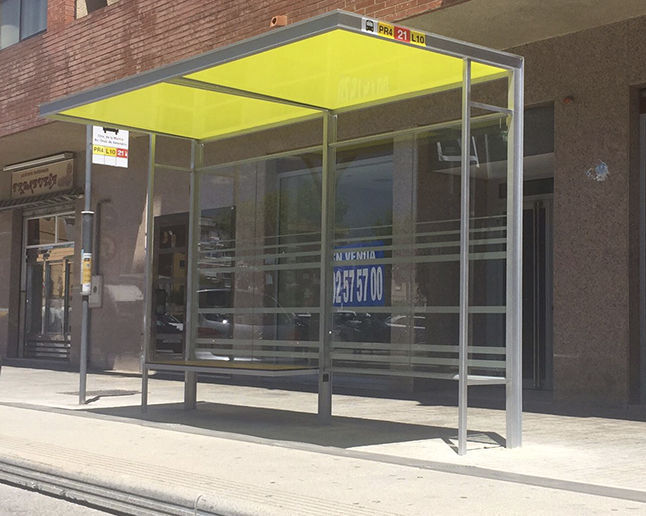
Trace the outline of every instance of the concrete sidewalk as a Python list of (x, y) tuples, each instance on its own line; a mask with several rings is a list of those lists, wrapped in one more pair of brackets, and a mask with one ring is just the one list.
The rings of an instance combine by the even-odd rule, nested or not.
[(463, 458), (455, 454), (457, 413), (456, 407), (422, 404), (418, 401), (335, 395), (333, 424), (321, 427), (316, 420), (316, 395), (311, 393), (225, 384), (199, 383), (197, 411), (183, 411), (181, 382), (153, 378), (150, 383), (150, 409), (144, 416), (139, 409), (139, 377), (97, 373), (88, 377), (88, 392), (97, 399), (81, 408), (77, 404), (78, 374), (19, 368), (3, 367), (0, 377), (0, 478), (22, 479), (46, 490), (112, 509), (142, 514), (209, 512), (219, 514), (426, 514), (433, 512), (493, 514), (508, 513), (603, 513), (613, 510), (646, 510), (646, 422), (598, 417), (576, 417), (534, 413), (524, 414), (524, 448), (509, 451), (502, 447), (505, 423), (503, 410), (473, 408), (469, 410), (469, 453)]

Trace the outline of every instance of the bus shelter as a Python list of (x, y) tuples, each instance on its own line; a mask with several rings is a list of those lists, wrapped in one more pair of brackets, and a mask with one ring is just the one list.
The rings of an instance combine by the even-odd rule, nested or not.
[[(197, 373), (214, 372), (271, 376), (318, 374), (318, 414), (323, 421), (331, 417), (333, 375), (456, 380), (458, 387), (458, 452), (466, 453), (468, 386), (504, 383), (506, 390), (507, 447), (521, 446), (523, 61), (521, 57), (341, 11), (335, 11), (166, 66), (41, 105), (42, 116), (84, 124), (127, 129), (149, 134), (142, 380), (142, 408), (146, 407), (149, 370), (177, 370), (185, 373), (185, 403), (195, 406)], [(156, 169), (173, 167), (156, 163), (156, 143), (161, 136), (190, 141), (190, 205), (188, 221), (184, 320), (164, 321), (182, 333), (184, 347), (161, 353), (156, 344), (160, 330), (159, 297), (165, 294), (153, 280), (155, 238), (153, 207)], [(212, 145), (264, 131), (318, 124), (320, 143), (232, 161), (208, 159)], [(456, 116), (443, 115), (430, 123), (380, 131), (382, 117), (405, 116), (413, 100), (435, 98), (434, 106), (451, 105)], [(353, 117), (371, 128), (367, 134), (344, 134), (340, 124)], [(372, 150), (359, 159), (367, 144)], [(503, 95), (489, 94), (496, 87)]]

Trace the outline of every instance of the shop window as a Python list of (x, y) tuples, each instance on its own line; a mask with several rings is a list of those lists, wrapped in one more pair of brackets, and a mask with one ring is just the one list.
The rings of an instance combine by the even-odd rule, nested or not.
[(47, 0), (0, 0), (0, 49), (5, 48), (31, 36), (43, 31), (46, 29), (47, 14)]

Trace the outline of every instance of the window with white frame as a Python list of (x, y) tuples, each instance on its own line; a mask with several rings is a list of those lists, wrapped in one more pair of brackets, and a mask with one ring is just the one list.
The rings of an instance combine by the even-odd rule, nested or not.
[(47, 22), (47, 0), (0, 0), (0, 50), (45, 30)]

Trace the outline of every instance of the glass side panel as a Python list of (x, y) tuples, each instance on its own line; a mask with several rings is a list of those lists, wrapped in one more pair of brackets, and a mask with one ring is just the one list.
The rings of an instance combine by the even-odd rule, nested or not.
[(153, 321), (151, 342), (153, 342), (153, 359), (157, 361), (169, 359), (184, 359), (185, 341), (187, 258), (188, 213), (172, 214), (155, 217), (155, 247), (153, 259)]
[(392, 303), (394, 291), (393, 278), (394, 273), (393, 257), (397, 255), (393, 238), (393, 222), (397, 217), (393, 210), (394, 186), (393, 141), (386, 141), (371, 146), (346, 149), (338, 153), (337, 158), (333, 264), (332, 337), (332, 359), (334, 368), (356, 369), (360, 368), (381, 369), (390, 358), (393, 326), (397, 321), (393, 320)]
[(318, 334), (320, 311), (320, 252), (321, 184), (320, 155), (310, 154), (235, 166), (200, 176), (200, 235), (198, 251), (198, 309), (196, 342), (191, 351), (191, 359), (207, 361), (221, 367), (257, 367), (273, 369), (315, 367), (318, 359)]
[[(453, 378), (458, 371), (460, 277), (461, 147), (460, 128), (436, 131), (415, 137), (374, 143), (367, 147), (338, 151), (337, 167), (335, 234), (332, 359), (335, 371), (402, 376)], [(505, 129), (497, 121), (493, 124), (474, 127), (470, 144), (471, 168), (470, 234), (469, 367), (472, 374), (504, 376), (505, 348), (505, 306), (506, 200), (500, 196), (506, 178)]]

